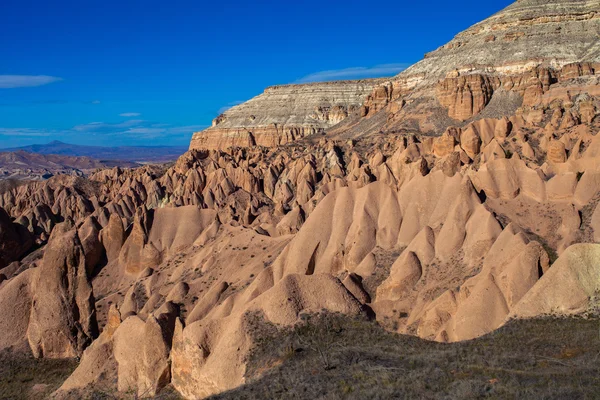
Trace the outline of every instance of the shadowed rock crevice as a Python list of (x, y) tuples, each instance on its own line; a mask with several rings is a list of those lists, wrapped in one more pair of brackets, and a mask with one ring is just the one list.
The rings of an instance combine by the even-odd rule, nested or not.
[(312, 253), (311, 257), (310, 257), (306, 271), (306, 275), (312, 275), (314, 274), (317, 261), (317, 256), (320, 244), (320, 241), (316, 246)]

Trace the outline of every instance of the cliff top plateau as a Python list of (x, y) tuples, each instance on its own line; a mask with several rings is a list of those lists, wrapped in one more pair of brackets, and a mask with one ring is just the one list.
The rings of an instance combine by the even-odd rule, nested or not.
[(520, 105), (537, 105), (538, 96), (546, 92), (551, 84), (593, 74), (600, 59), (600, 3), (596, 1), (521, 0), (460, 33), (449, 43), (426, 55), (424, 59), (393, 78), (385, 80), (345, 81), (321, 84), (282, 86), (268, 89), (261, 95), (226, 112), (215, 120), (212, 128), (194, 134), (190, 148), (225, 149), (234, 146), (276, 146), (315, 135), (326, 134), (343, 139), (382, 132), (396, 133), (401, 132), (441, 135), (447, 127), (482, 116), (511, 116)]
[(572, 1), (556, 0), (519, 0), (498, 13), (458, 34), (453, 40), (436, 50), (425, 55), (424, 59), (401, 73), (398, 77), (402, 79), (415, 75), (423, 74), (426, 81), (434, 81), (444, 78), (448, 73), (481, 71), (514, 74), (524, 72), (539, 66), (546, 66), (560, 68), (567, 64), (582, 62), (600, 62), (600, 25), (599, 2), (595, 0), (576, 0)]

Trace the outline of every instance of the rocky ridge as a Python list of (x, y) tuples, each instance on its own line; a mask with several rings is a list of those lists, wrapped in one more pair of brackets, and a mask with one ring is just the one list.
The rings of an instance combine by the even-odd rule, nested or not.
[[(306, 315), (326, 310), (376, 320), (388, 330), (441, 342), (455, 342), (479, 337), (502, 326), (511, 319), (547, 315), (582, 315), (597, 309), (600, 214), (600, 96), (595, 64), (591, 61), (552, 67), (539, 66), (517, 78), (513, 75), (465, 78), (462, 87), (483, 86), (476, 98), (492, 98), (477, 117), (459, 121), (432, 111), (432, 94), (454, 89), (436, 80), (415, 99), (417, 91), (396, 98), (393, 84), (378, 85), (359, 110), (317, 140), (299, 140), (276, 146), (245, 146), (190, 150), (172, 166), (101, 170), (87, 178), (60, 176), (11, 189), (1, 195), (0, 232), (10, 245), (0, 247), (0, 259), (6, 265), (0, 272), (0, 348), (24, 348), (40, 357), (82, 356), (79, 366), (54, 396), (62, 398), (76, 397), (89, 386), (112, 386), (118, 391), (150, 398), (170, 383), (184, 398), (202, 398), (242, 385), (247, 377), (247, 358), (260, 338), (255, 319), (280, 327), (293, 326)], [(513, 93), (520, 104), (490, 117), (490, 108), (505, 105)], [(538, 4), (537, 16), (546, 5), (525, 0), (516, 3), (512, 9)], [(398, 128), (408, 114), (412, 107), (412, 130)], [(438, 128), (435, 135), (422, 132), (414, 121)], [(378, 135), (353, 134), (364, 127), (378, 131)]]
[[(64, 394), (93, 383), (102, 384), (103, 371), (117, 370), (119, 390), (151, 395), (170, 382), (187, 398), (201, 397), (237, 386), (244, 381), (244, 359), (254, 340), (248, 318), (255, 313), (278, 325), (292, 325), (300, 314), (324, 309), (375, 318), (389, 329), (440, 341), (456, 341), (477, 337), (501, 326), (512, 316), (546, 313), (544, 303), (534, 300), (540, 291), (549, 299), (561, 298), (561, 313), (577, 313), (587, 310), (596, 287), (579, 286), (580, 279), (567, 260), (578, 258), (592, 275), (597, 269), (586, 254), (596, 251), (595, 244), (572, 245), (597, 240), (599, 182), (597, 119), (567, 127), (547, 112), (538, 124), (519, 117), (483, 120), (448, 130), (440, 137), (386, 135), (336, 143), (324, 139), (315, 145), (295, 144), (279, 148), (235, 149), (231, 154), (220, 151), (190, 151), (168, 170), (146, 167), (134, 170), (108, 169), (86, 179), (59, 177), (17, 188), (1, 196), (0, 203), (43, 247), (2, 270), (7, 279), (0, 286), (3, 307), (13, 307), (19, 297), (22, 310), (2, 346), (17, 345), (25, 338), (46, 357), (80, 354), (83, 362), (59, 392)], [(66, 324), (40, 320), (35, 296), (44, 296), (44, 307), (53, 307), (69, 321), (88, 314), (82, 331), (68, 330), (67, 341), (40, 345), (38, 337), (53, 338)], [(56, 303), (40, 289), (35, 277), (44, 269), (44, 276), (66, 276), (57, 282), (82, 280), (75, 291), (67, 285), (54, 287), (71, 305)], [(560, 274), (562, 285), (568, 282), (582, 294), (565, 299), (554, 295), (559, 289), (545, 275)], [(68, 314), (75, 303), (88, 313)], [(81, 351), (98, 333), (102, 332), (85, 351)]]
[[(595, 90), (598, 81), (582, 82), (580, 78), (594, 75), (600, 61), (599, 35), (600, 29), (600, 5), (596, 0), (562, 1), (520, 0), (487, 19), (458, 34), (452, 41), (425, 56), (423, 60), (410, 67), (388, 82), (376, 88), (366, 101), (359, 115), (368, 117), (350, 119), (332, 133), (348, 137), (378, 132), (418, 131), (423, 133), (438, 134), (449, 126), (491, 116), (509, 116), (520, 107), (526, 109), (537, 106), (551, 86), (570, 86), (566, 83), (579, 79), (578, 86), (587, 86), (587, 90)], [(374, 124), (369, 122), (370, 117), (378, 121)]]
[(23, 151), (16, 151), (14, 152), (0, 152), (0, 180), (39, 180), (46, 179), (54, 175), (66, 175), (83, 176), (94, 172), (99, 169), (103, 169), (118, 166), (125, 168), (132, 168), (140, 165), (133, 162), (123, 161), (102, 161), (87, 157), (36, 154)]
[[(402, 132), (438, 135), (450, 126), (462, 125), (479, 118), (510, 116), (516, 111), (538, 106), (551, 87), (562, 87), (562, 91), (576, 95), (583, 85), (588, 92), (598, 85), (596, 78), (581, 83), (582, 77), (593, 77), (600, 66), (600, 16), (600, 6), (596, 0), (561, 1), (521, 0), (459, 34), (449, 43), (426, 55), (424, 59), (393, 78), (381, 81), (360, 102), (340, 113), (336, 113), (332, 123), (306, 129), (285, 129), (278, 118), (278, 128), (266, 129), (263, 122), (254, 122), (255, 115), (261, 115), (252, 106), (264, 107), (277, 115), (280, 109), (286, 116), (279, 119), (311, 120), (315, 116), (313, 107), (299, 109), (257, 102), (258, 98), (234, 108), (226, 130), (220, 131), (213, 128), (195, 134), (190, 148), (226, 149), (231, 146), (278, 145), (326, 131), (328, 136), (336, 138), (352, 138), (382, 132), (395, 133)], [(301, 102), (304, 94), (310, 87), (295, 86), (295, 93), (286, 93), (288, 102)], [(334, 83), (340, 90), (355, 88), (358, 82), (349, 81)], [(221, 124), (226, 114), (214, 121)], [(254, 136), (265, 137), (258, 140)]]
[(223, 113), (214, 120), (212, 127), (194, 134), (189, 149), (223, 149), (233, 146), (273, 146), (282, 145), (311, 135), (322, 134), (328, 128), (338, 123), (359, 109), (366, 97), (381, 80), (373, 79), (356, 81), (344, 81), (275, 86), (267, 88), (264, 93)]
[(576, 0), (572, 1), (550, 0), (519, 0), (494, 15), (458, 34), (453, 40), (436, 50), (425, 55), (424, 59), (398, 75), (398, 79), (408, 79), (422, 75), (423, 81), (433, 83), (437, 80), (445, 78), (449, 73), (465, 73), (482, 72), (507, 75), (523, 73), (540, 66), (559, 69), (568, 64), (585, 61), (592, 62), (600, 61), (600, 46), (597, 40), (600, 19), (597, 0)]

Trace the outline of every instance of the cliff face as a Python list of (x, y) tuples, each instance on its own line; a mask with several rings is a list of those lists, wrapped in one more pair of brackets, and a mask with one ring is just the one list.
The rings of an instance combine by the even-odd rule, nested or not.
[(287, 143), (311, 135), (322, 133), (328, 128), (340, 122), (360, 108), (366, 97), (381, 80), (371, 80), (343, 81), (294, 85), (281, 85), (267, 88), (264, 93), (242, 104), (232, 108), (215, 119), (211, 128), (195, 133), (191, 142), (190, 149), (220, 149), (236, 146), (248, 147), (253, 145), (274, 146)]
[(450, 72), (470, 73), (474, 71), (502, 74), (516, 74), (526, 72), (540, 65), (557, 68), (571, 63), (585, 61), (598, 61), (600, 56), (600, 45), (598, 33), (600, 26), (600, 3), (595, 0), (577, 0), (573, 1), (555, 0), (522, 0), (514, 3), (498, 13), (460, 33), (450, 42), (425, 56), (424, 60), (412, 66), (397, 77), (402, 78), (421, 74), (424, 81), (431, 83), (443, 78)]
[(593, 91), (596, 84), (595, 80), (575, 82), (574, 79), (595, 76), (600, 70), (600, 63), (591, 63), (572, 63), (559, 68), (537, 66), (529, 71), (512, 75), (500, 75), (481, 73), (473, 73), (462, 75), (458, 73), (452, 74), (436, 84), (436, 97), (442, 106), (446, 107), (450, 117), (459, 121), (466, 121), (480, 114), (491, 101), (495, 92), (513, 92), (520, 96), (523, 107), (535, 107), (542, 103), (543, 97), (550, 89), (562, 85), (569, 85), (578, 91), (586, 90)]
[[(460, 33), (450, 42), (425, 56), (423, 60), (391, 79), (279, 86), (267, 89), (265, 93), (226, 112), (214, 121), (213, 127), (194, 135), (190, 148), (221, 149), (236, 146), (274, 146), (287, 143), (312, 135), (326, 133), (331, 137), (354, 138), (379, 132), (415, 132), (440, 135), (448, 126), (467, 123), (478, 118), (510, 116), (520, 107), (535, 107), (552, 86), (582, 77), (593, 76), (600, 68), (600, 3), (596, 0), (520, 0), (494, 15)], [(586, 91), (596, 83), (576, 82), (576, 92)]]
[(459, 34), (449, 43), (426, 55), (424, 59), (373, 90), (363, 105), (360, 118), (349, 119), (328, 133), (343, 138), (362, 136), (378, 132), (417, 132), (439, 135), (450, 125), (463, 124), (480, 118), (510, 116), (519, 110), (528, 112), (530, 108), (539, 106), (548, 91), (562, 86), (564, 93), (596, 93), (598, 80), (592, 78), (600, 68), (600, 1), (521, 0)]
[(525, 106), (535, 105), (554, 82), (592, 74), (599, 67), (593, 63), (600, 61), (600, 5), (598, 1), (521, 0), (483, 21), (460, 33), (449, 43), (426, 55), (424, 59), (398, 76), (399, 83), (409, 80), (423, 86), (436, 85), (436, 99), (448, 110), (449, 117), (461, 121), (468, 120), (483, 111), (492, 98), (494, 91), (501, 89), (518, 92), (523, 98)]

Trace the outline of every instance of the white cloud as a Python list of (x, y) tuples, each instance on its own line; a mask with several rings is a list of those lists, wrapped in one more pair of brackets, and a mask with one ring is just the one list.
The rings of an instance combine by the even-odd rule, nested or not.
[(0, 128), (0, 136), (7, 136), (42, 137), (50, 136), (57, 131), (45, 130), (40, 130), (28, 128)]
[(126, 112), (128, 113), (124, 113), (118, 114), (122, 117), (137, 117), (141, 115), (141, 113), (133, 112)]
[(339, 80), (356, 79), (371, 78), (392, 76), (401, 72), (407, 68), (408, 64), (384, 64), (371, 67), (357, 67), (334, 70), (330, 70), (322, 71), (310, 74), (296, 81), (296, 83), (305, 83), (329, 81)]
[(116, 123), (94, 122), (75, 126), (69, 129), (59, 130), (24, 128), (0, 128), (0, 138), (21, 137), (21, 138), (30, 137), (52, 137), (58, 140), (62, 140), (69, 141), (69, 138), (79, 138), (83, 135), (87, 137), (98, 137), (93, 140), (124, 140), (131, 141), (153, 139), (162, 139), (167, 141), (172, 138), (181, 141), (185, 141), (189, 139), (193, 133), (208, 128), (204, 125), (174, 126), (174, 125), (141, 120), (129, 120), (124, 122)]
[(138, 119), (133, 119), (118, 123), (94, 122), (73, 127), (72, 130), (76, 132), (91, 135), (136, 138), (142, 139), (163, 138), (176, 135), (186, 135), (207, 128), (203, 125), (177, 126)]
[(60, 81), (62, 80), (62, 78), (50, 76), (42, 75), (0, 75), (0, 89), (17, 88), (30, 87), (34, 87), (41, 86)]
[(136, 126), (144, 121), (141, 120), (130, 120), (119, 123), (115, 123), (93, 122), (85, 124), (77, 125), (72, 128), (74, 131), (81, 132), (97, 134), (107, 134), (115, 132), (127, 130), (132, 127)]

